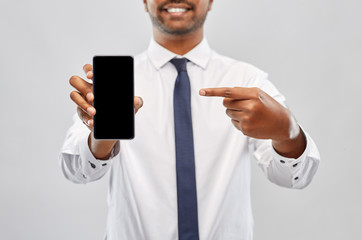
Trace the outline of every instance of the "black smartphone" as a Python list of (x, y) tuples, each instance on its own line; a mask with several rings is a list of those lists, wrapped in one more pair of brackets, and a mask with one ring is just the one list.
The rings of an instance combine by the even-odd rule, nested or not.
[(135, 112), (134, 105), (134, 66), (133, 57), (129, 56), (93, 56), (93, 85), (94, 101), (93, 103), (96, 110), (96, 113), (94, 117), (94, 137), (97, 139), (133, 139), (135, 134), (134, 119)]

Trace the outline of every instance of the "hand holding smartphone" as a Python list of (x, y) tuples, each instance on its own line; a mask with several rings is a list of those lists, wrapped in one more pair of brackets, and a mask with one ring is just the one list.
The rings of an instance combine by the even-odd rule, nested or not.
[(133, 58), (130, 56), (93, 56), (93, 80), (94, 108), (96, 109), (96, 113), (94, 116), (94, 139), (133, 139), (135, 134), (134, 121), (135, 110), (134, 107), (134, 67)]

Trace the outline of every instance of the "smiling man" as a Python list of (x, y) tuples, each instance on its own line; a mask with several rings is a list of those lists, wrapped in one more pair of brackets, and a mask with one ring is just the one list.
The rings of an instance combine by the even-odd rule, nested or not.
[[(74, 115), (74, 124), (68, 131), (61, 155), (62, 170), (66, 178), (76, 183), (86, 183), (97, 180), (110, 171), (108, 224), (106, 234), (106, 240), (201, 240), (251, 240), (253, 236), (253, 222), (250, 198), (250, 159), (256, 160), (267, 178), (272, 182), (284, 187), (302, 189), (310, 183), (318, 167), (320, 157), (316, 146), (310, 136), (302, 130), (290, 111), (285, 106), (285, 99), (268, 79), (266, 73), (253, 66), (218, 54), (210, 48), (203, 33), (203, 27), (207, 14), (211, 9), (213, 0), (143, 0), (145, 9), (149, 14), (153, 24), (153, 37), (147, 50), (135, 58), (135, 82), (136, 96), (134, 102), (136, 113), (136, 138), (131, 141), (95, 140), (93, 136), (93, 117), (97, 112), (92, 105), (94, 98), (91, 85), (79, 76), (71, 76), (70, 83), (76, 89), (70, 94), (77, 107), (78, 116)], [(93, 79), (92, 65), (86, 64), (83, 68), (88, 79)]]

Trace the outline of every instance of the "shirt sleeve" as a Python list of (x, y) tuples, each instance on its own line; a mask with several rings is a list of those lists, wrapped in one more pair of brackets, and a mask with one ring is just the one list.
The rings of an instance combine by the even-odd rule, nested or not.
[(103, 177), (111, 166), (113, 159), (119, 155), (120, 151), (120, 145), (119, 140), (116, 144), (112, 151), (109, 160), (100, 160), (95, 158), (91, 152), (88, 145), (88, 139), (90, 131), (81, 121), (76, 113), (73, 117), (73, 124), (67, 132), (66, 136), (61, 152), (59, 156), (60, 159), (61, 169), (65, 177), (69, 180), (75, 183), (80, 183), (84, 184), (93, 181), (97, 180)]
[(252, 158), (256, 160), (259, 166), (270, 181), (280, 186), (291, 188), (302, 189), (309, 185), (313, 178), (318, 168), (320, 160), (320, 156), (317, 147), (311, 137), (304, 131), (306, 137), (307, 145), (302, 155), (298, 159), (284, 157), (278, 154), (274, 149), (272, 145), (272, 140), (263, 140), (251, 139), (249, 147), (252, 154)]
[[(303, 189), (311, 182), (318, 168), (320, 160), (320, 155), (317, 147), (310, 135), (301, 127), (306, 137), (306, 148), (301, 156), (296, 159), (283, 157), (275, 151), (272, 145), (272, 140), (262, 140), (250, 138), (249, 141), (249, 149), (253, 159), (255, 159), (269, 180), (277, 185), (289, 188)], [(284, 96), (280, 94), (273, 84), (267, 79), (267, 74), (263, 73), (260, 77), (260, 82), (258, 83), (258, 87), (270, 95), (285, 107), (286, 107)]]

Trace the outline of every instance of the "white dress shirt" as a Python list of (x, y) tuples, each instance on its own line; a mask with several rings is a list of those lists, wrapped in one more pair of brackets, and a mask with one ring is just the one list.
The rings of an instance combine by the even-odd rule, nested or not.
[[(88, 147), (87, 140), (89, 131), (75, 114), (74, 123), (68, 131), (60, 156), (62, 169), (66, 178), (75, 183), (87, 183), (101, 178), (107, 171), (111, 171), (108, 198), (108, 207), (107, 240), (174, 240), (178, 238), (174, 124), (173, 105), (173, 93), (177, 72), (175, 68), (169, 61), (177, 55), (162, 47), (152, 40), (147, 51), (135, 57), (135, 94), (143, 98), (144, 104), (135, 117), (135, 136), (133, 140), (119, 141), (113, 150), (109, 161), (96, 160)], [(205, 38), (201, 43), (183, 57), (188, 58), (187, 69), (191, 86), (191, 102), (198, 205), (199, 231), (201, 240), (251, 240), (253, 235), (253, 221), (250, 198), (250, 159), (255, 159), (269, 180), (281, 186), (291, 188), (303, 188), (310, 183), (318, 167), (320, 157), (318, 150), (310, 136), (306, 133), (307, 147), (303, 154), (297, 159), (284, 158), (274, 151), (270, 140), (258, 140), (247, 137), (235, 128), (226, 114), (221, 97), (203, 97), (198, 93), (201, 88), (220, 87), (259, 87), (285, 106), (284, 98), (267, 78), (267, 74), (251, 65), (222, 56), (211, 50)]]

